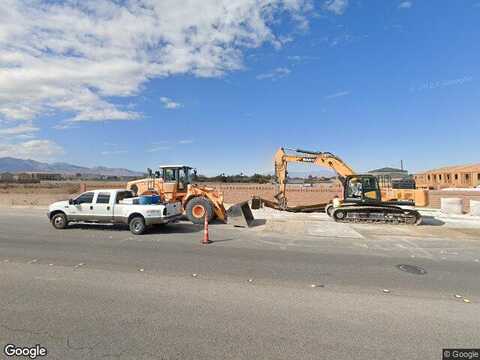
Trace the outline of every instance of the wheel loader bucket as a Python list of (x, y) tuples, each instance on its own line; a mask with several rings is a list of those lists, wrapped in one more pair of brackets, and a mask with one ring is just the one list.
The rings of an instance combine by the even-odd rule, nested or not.
[(227, 211), (227, 223), (234, 226), (239, 227), (248, 227), (252, 226), (254, 221), (254, 217), (250, 208), (248, 201), (244, 201), (246, 202), (239, 203), (231, 206)]

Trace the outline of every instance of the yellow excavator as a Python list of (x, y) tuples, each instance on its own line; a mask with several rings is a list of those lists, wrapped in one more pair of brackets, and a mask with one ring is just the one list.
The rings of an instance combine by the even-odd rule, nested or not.
[[(276, 202), (258, 198), (254, 198), (252, 202), (252, 208), (257, 208), (262, 205), (286, 211), (299, 212), (310, 212), (325, 209), (326, 213), (338, 222), (405, 224), (419, 224), (422, 218), (418, 211), (411, 209), (404, 209), (399, 205), (414, 205), (414, 202), (394, 201), (382, 201), (382, 194), (376, 177), (368, 174), (356, 174), (352, 168), (337, 156), (329, 152), (308, 151), (299, 149), (289, 149), (279, 148), (274, 156), (275, 170), (278, 186), (275, 196)], [(330, 203), (305, 206), (289, 207), (286, 192), (288, 174), (287, 167), (289, 163), (297, 163), (312, 164), (331, 169), (336, 172), (343, 186), (344, 195), (342, 200), (336, 199)], [(288, 154), (286, 150), (294, 153)]]

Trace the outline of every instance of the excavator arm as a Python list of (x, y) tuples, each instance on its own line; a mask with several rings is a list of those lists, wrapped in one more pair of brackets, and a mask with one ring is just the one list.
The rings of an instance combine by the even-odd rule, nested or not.
[[(278, 190), (275, 196), (279, 204), (280, 208), (286, 209), (287, 207), (286, 189), (288, 172), (287, 169), (288, 163), (302, 163), (313, 164), (322, 167), (334, 170), (341, 179), (347, 176), (356, 174), (354, 170), (340, 158), (329, 152), (316, 152), (297, 149), (289, 149), (279, 148), (275, 155), (275, 173), (278, 184)], [(293, 152), (293, 154), (288, 154), (284, 150), (289, 150)]]

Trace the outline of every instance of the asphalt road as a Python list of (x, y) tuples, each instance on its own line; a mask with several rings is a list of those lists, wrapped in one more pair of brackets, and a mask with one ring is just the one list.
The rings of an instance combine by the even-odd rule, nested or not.
[[(158, 228), (143, 236), (133, 236), (123, 227), (77, 225), (63, 231), (53, 230), (42, 210), (0, 209), (0, 344), (2, 348), (8, 343), (24, 346), (43, 345), (48, 351), (48, 359), (395, 359), (441, 359), (442, 347), (480, 347), (480, 241), (471, 236), (460, 239), (431, 237), (409, 238), (370, 235), (362, 239), (345, 237), (340, 238), (285, 234), (266, 231), (265, 226), (244, 230), (221, 225), (211, 225), (212, 245), (201, 246), (201, 228), (185, 223)], [(400, 264), (421, 266), (427, 274), (417, 275), (398, 270)]]

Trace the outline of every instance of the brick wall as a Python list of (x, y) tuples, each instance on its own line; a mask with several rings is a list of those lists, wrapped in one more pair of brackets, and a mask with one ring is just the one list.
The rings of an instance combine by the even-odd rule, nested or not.
[[(340, 185), (332, 185), (316, 184), (312, 187), (304, 187), (292, 184), (287, 186), (287, 195), (290, 206), (306, 205), (326, 203), (333, 199), (334, 195), (342, 196), (342, 189)], [(232, 204), (243, 201), (250, 200), (252, 196), (258, 196), (270, 200), (274, 200), (275, 186), (270, 184), (228, 184), (212, 183), (204, 184), (202, 183), (198, 185), (206, 185), (224, 193), (224, 201), (228, 204)], [(80, 188), (81, 192), (94, 189), (115, 188), (125, 188), (126, 184), (122, 183), (87, 183), (84, 188)]]
[(441, 208), (441, 198), (460, 198), (463, 200), (463, 204), (464, 212), (467, 213), (470, 211), (470, 200), (475, 200), (480, 201), (480, 191), (429, 191), (429, 206), (433, 208)]
[[(340, 186), (321, 185), (309, 188), (293, 185), (291, 185), (287, 187), (287, 195), (290, 207), (291, 206), (316, 204), (329, 202), (336, 195), (341, 196), (342, 191)], [(269, 184), (265, 185), (239, 184), (207, 184), (224, 193), (225, 203), (230, 204), (239, 202), (251, 199), (252, 196), (258, 196), (270, 200), (274, 200), (275, 186)]]

